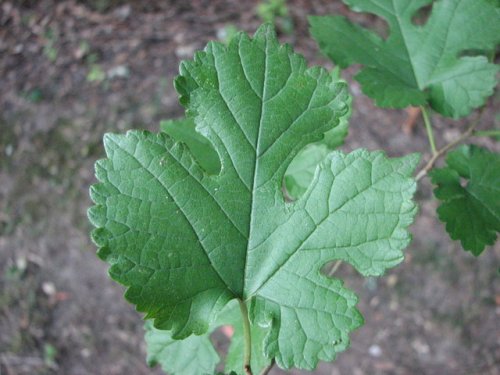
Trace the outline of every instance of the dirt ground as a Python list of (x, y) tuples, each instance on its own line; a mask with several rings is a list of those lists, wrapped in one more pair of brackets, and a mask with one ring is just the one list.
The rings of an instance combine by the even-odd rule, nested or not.
[[(93, 163), (104, 155), (101, 140), (104, 132), (120, 132), (130, 128), (157, 129), (160, 120), (182, 115), (172, 83), (180, 60), (188, 58), (209, 40), (220, 37), (228, 23), (253, 34), (260, 22), (255, 12), (256, 1), (219, 0), (163, 1), (121, 1), (117, 0), (67, 1), (1, 1), (0, 6), (0, 373), (9, 375), (56, 374), (84, 375), (161, 374), (146, 365), (141, 316), (121, 297), (124, 289), (107, 278), (107, 266), (95, 256), (95, 247), (90, 241), (86, 210), (89, 206), (88, 187), (94, 182)], [(322, 363), (314, 373), (337, 375), (387, 374), (460, 375), (500, 374), (500, 285), (497, 271), (500, 265), (500, 246), (488, 249), (478, 258), (474, 258), (449, 239), (435, 216), (436, 202), (432, 199), (430, 182), (424, 178), (416, 195), (422, 209), (412, 229), (414, 240), (403, 264), (377, 279), (363, 279), (345, 265), (336, 274), (360, 295), (360, 306), (367, 323), (352, 335), (352, 347), (331, 364)], [(351, 84), (355, 107), (345, 151), (357, 148), (384, 149), (392, 156), (421, 151), (428, 158), (428, 147), (421, 119), (411, 134), (401, 131), (405, 111), (376, 109), (360, 92), (358, 84)], [(307, 32), (307, 14), (348, 13), (339, 0), (290, 0), (288, 7), (294, 23), (293, 34), (279, 37), (291, 43), (313, 63), (333, 67), (320, 53)], [(439, 145), (454, 138), (467, 125), (467, 119), (454, 125), (435, 115)], [(500, 100), (498, 93), (489, 103), (483, 117), (482, 128), (493, 122)], [(385, 25), (375, 17), (349, 14), (353, 18), (384, 33)], [(481, 140), (482, 144), (498, 149), (493, 141)], [(355, 69), (344, 72), (350, 82)], [(275, 368), (271, 374), (283, 374)]]

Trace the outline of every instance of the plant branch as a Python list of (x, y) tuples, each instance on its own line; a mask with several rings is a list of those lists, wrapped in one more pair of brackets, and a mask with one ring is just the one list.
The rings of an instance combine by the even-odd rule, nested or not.
[(251, 368), (251, 337), (250, 324), (248, 316), (248, 310), (245, 302), (241, 300), (238, 300), (242, 317), (243, 322), (244, 342), (244, 362), (243, 366), (246, 375), (253, 375)]
[(268, 375), (271, 369), (274, 367), (275, 363), (274, 359), (273, 359), (270, 364), (261, 371), (260, 375)]
[(456, 139), (435, 152), (431, 158), (425, 166), (420, 170), (416, 176), (416, 181), (418, 181), (424, 177), (433, 167), (436, 161), (444, 154), (451, 149), (457, 145), (461, 143), (471, 136), (474, 135), (474, 131), (478, 124), (483, 112), (484, 106), (475, 121), (469, 126), (467, 130), (463, 133)]
[(438, 153), (436, 146), (432, 126), (427, 108), (424, 106), (420, 106), (424, 121), (431, 149), (433, 156), (434, 156)]

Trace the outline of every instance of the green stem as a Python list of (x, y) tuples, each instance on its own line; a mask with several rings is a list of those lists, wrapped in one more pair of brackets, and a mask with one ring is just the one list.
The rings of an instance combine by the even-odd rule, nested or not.
[(246, 375), (252, 375), (251, 364), (251, 337), (250, 324), (248, 316), (248, 312), (247, 307), (244, 301), (238, 300), (242, 317), (243, 322), (244, 342), (245, 345), (244, 350), (244, 370)]
[(425, 106), (420, 106), (422, 113), (430, 145), (433, 156), (437, 154), (437, 150), (431, 122), (429, 116), (428, 112)]
[(469, 128), (456, 139), (443, 147), (435, 153), (433, 155), (426, 165), (417, 173), (416, 177), (416, 181), (418, 181), (424, 177), (433, 167), (435, 163), (441, 156), (445, 154), (451, 149), (464, 141), (474, 134), (476, 128), (481, 118), (484, 111), (485, 107), (482, 107), (477, 117), (473, 123), (469, 127)]
[(484, 137), (495, 136), (500, 136), (500, 129), (498, 130), (490, 130), (474, 131), (473, 136), (481, 137), (486, 136)]

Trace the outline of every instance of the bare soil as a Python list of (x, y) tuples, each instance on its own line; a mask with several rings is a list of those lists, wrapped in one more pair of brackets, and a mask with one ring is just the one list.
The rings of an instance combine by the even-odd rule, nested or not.
[[(141, 316), (121, 297), (124, 289), (107, 278), (107, 266), (95, 256), (95, 247), (90, 241), (86, 210), (89, 206), (88, 187), (94, 182), (93, 163), (104, 155), (101, 140), (104, 132), (120, 132), (132, 128), (158, 129), (159, 120), (183, 115), (171, 83), (181, 59), (186, 59), (212, 39), (216, 39), (228, 23), (253, 34), (260, 22), (254, 10), (257, 2), (232, 0), (148, 1), (95, 0), (91, 1), (20, 0), (0, 2), (0, 373), (10, 375), (46, 374), (97, 375), (162, 373), (146, 366)], [(413, 227), (414, 240), (407, 252), (405, 263), (377, 279), (363, 279), (347, 266), (342, 266), (336, 274), (360, 295), (359, 307), (367, 323), (352, 335), (352, 346), (333, 363), (321, 363), (315, 374), (467, 375), (500, 374), (500, 284), (498, 280), (500, 246), (488, 249), (476, 259), (450, 240), (435, 215), (436, 201), (432, 198), (430, 182), (424, 178), (416, 195), (422, 209)], [(425, 132), (420, 119), (410, 135), (401, 130), (407, 114), (401, 110), (377, 110), (352, 79), (356, 68), (345, 71), (356, 106), (345, 151), (361, 147), (386, 150), (391, 157), (418, 151), (429, 157)], [(337, 0), (292, 0), (287, 3), (294, 23), (294, 34), (279, 36), (305, 55), (310, 64), (333, 65), (321, 56), (307, 29), (306, 15), (342, 13), (385, 34), (385, 24), (374, 17), (351, 13)], [(438, 143), (442, 145), (464, 130), (469, 118), (454, 124), (435, 115)], [(484, 127), (492, 123), (500, 102), (497, 94), (489, 103), (482, 120)], [(497, 150), (499, 145), (489, 140), (474, 140)], [(271, 374), (284, 373), (276, 369)]]

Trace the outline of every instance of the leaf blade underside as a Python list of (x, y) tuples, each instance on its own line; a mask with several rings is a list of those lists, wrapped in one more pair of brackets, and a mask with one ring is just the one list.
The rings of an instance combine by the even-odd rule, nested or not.
[[(104, 140), (107, 158), (96, 163), (96, 176), (100, 182), (91, 188), (91, 197), (95, 204), (89, 211), (89, 217), (95, 228), (92, 236), (99, 249), (99, 256), (111, 264), (110, 276), (127, 287), (126, 297), (160, 329), (169, 331), (174, 340), (204, 334), (230, 300), (237, 298), (250, 302), (252, 322), (267, 328), (264, 353), (283, 367), (314, 368), (319, 360), (332, 360), (337, 352), (347, 348), (349, 333), (363, 322), (355, 306), (357, 298), (339, 282), (320, 275), (320, 267), (334, 259), (344, 259), (364, 275), (379, 275), (402, 260), (402, 250), (411, 239), (406, 229), (413, 219), (416, 210), (412, 198), (416, 185), (411, 176), (419, 158), (414, 155), (391, 160), (382, 153), (359, 150), (347, 155), (339, 152), (329, 153), (320, 164), (309, 187), (295, 203), (285, 202), (281, 188), (286, 170), (290, 162), (305, 145), (322, 140), (324, 132), (335, 128), (349, 110), (349, 101), (345, 84), (320, 68), (307, 68), (304, 59), (286, 46), (279, 45), (273, 30), (265, 25), (251, 39), (242, 33), (227, 46), (212, 42), (191, 61), (182, 63), (176, 86), (188, 117), (195, 120), (196, 130), (210, 141), (220, 158), (221, 169), (218, 175), (208, 175), (195, 161), (186, 147), (165, 134), (132, 131), (124, 135), (107, 135)], [(279, 293), (291, 281), (296, 290), (287, 289), (286, 302)], [(316, 291), (326, 299), (323, 303), (315, 296)], [(293, 314), (303, 321), (299, 328)]]

